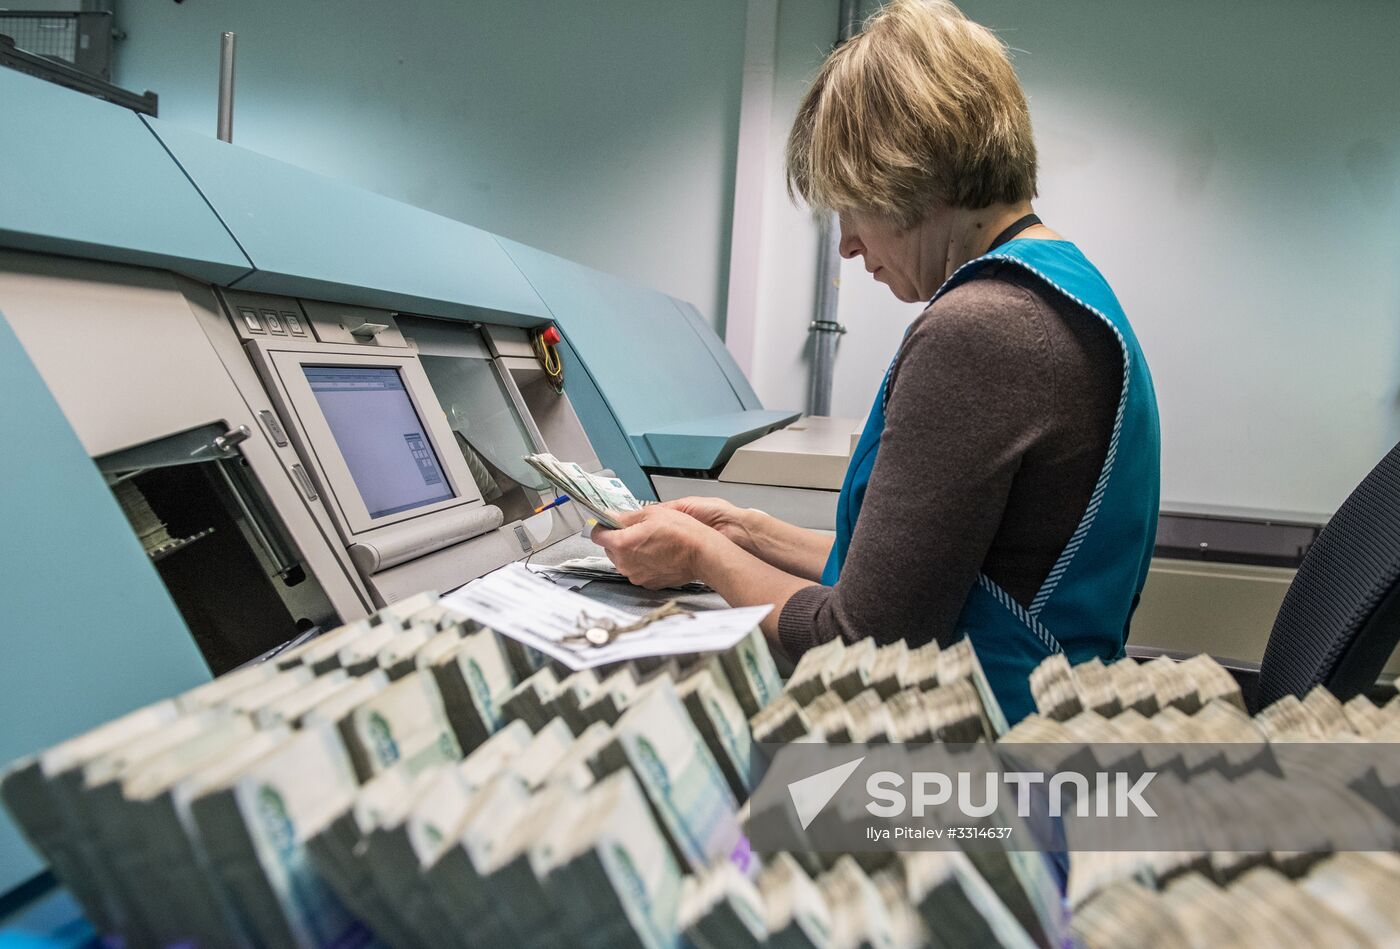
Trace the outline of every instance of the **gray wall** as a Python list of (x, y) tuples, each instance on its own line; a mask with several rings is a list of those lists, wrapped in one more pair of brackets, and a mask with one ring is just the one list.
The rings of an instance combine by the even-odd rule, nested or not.
[(219, 33), (230, 29), (240, 34), (234, 131), (236, 143), (626, 277), (696, 303), (711, 320), (718, 320), (725, 289), (744, 31), (745, 0), (592, 0), (585, 2), (450, 0), (312, 2), (308, 0), (127, 0), (119, 5), (119, 24), (129, 35), (118, 47), (116, 81), (125, 87), (158, 92), (162, 117), (214, 135)]

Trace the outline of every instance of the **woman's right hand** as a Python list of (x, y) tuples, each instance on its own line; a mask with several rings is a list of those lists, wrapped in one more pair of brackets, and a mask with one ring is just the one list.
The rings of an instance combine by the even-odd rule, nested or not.
[(758, 515), (755, 510), (739, 507), (721, 498), (693, 496), (666, 502), (661, 505), (686, 514), (717, 531), (734, 543), (749, 552), (757, 555), (756, 540), (751, 529), (752, 520)]

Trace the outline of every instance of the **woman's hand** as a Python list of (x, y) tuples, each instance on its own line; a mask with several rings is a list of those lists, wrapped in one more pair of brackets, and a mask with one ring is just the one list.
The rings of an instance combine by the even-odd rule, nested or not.
[(752, 527), (752, 522), (757, 513), (751, 509), (741, 508), (721, 498), (692, 496), (664, 503), (658, 506), (686, 514), (703, 524), (717, 531), (732, 542), (751, 553), (759, 555)]
[(789, 574), (816, 582), (820, 580), (834, 540), (833, 536), (788, 524), (766, 513), (750, 508), (741, 508), (723, 499), (711, 497), (687, 497), (652, 506), (648, 510), (660, 508), (680, 512), (712, 529), (746, 553)]
[[(786, 573), (752, 555), (697, 518), (676, 508), (689, 502), (710, 502), (714, 499), (687, 499), (667, 505), (654, 505), (618, 516), (621, 529), (594, 528), (590, 537), (601, 546), (621, 573), (634, 584), (654, 590), (699, 579), (709, 585), (732, 607), (771, 604), (774, 608), (762, 621), (763, 632), (776, 643), (778, 618), (788, 599), (797, 590), (810, 585), (810, 581)], [(716, 501), (708, 510), (718, 513), (730, 505)]]
[(622, 528), (615, 530), (598, 526), (591, 532), (591, 539), (603, 549), (621, 573), (632, 583), (650, 589), (657, 589), (684, 584), (700, 578), (699, 566), (706, 549), (725, 540), (716, 531), (693, 516), (689, 516), (667, 506), (653, 505), (642, 510), (618, 515)]

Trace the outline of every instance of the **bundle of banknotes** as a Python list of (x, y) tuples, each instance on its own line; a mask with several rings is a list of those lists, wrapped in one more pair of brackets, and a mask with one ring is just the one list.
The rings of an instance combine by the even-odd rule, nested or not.
[(1297, 945), (1363, 947), (1393, 945), (1400, 930), (1400, 854), (1373, 851), (1340, 853), (1320, 858), (1305, 873), (1291, 878), (1271, 867), (1256, 866), (1224, 886), (1195, 871), (1181, 874), (1159, 889), (1135, 880), (1123, 880), (1102, 891), (1076, 914), (1072, 930), (1085, 949), (1148, 945), (1170, 949), (1203, 949)]
[[(1232, 677), (1209, 658), (1071, 665), (1053, 656), (1032, 677), (1038, 712), (1008, 728), (970, 644), (829, 643), (805, 653), (785, 684), (759, 630), (724, 652), (640, 660), (576, 672), (521, 652), (517, 644), (421, 595), (12, 764), (0, 781), (0, 800), (98, 928), (133, 947), (186, 943), (219, 947), (428, 946), (746, 947), (1061, 946), (1068, 925), (1085, 946), (1279, 944), (1301, 940), (1370, 946), (1400, 932), (1400, 857), (1386, 853), (1079, 852), (1070, 854), (1067, 893), (1038, 854), (993, 847), (905, 852), (753, 854), (742, 831), (762, 763), (757, 742), (942, 742), (996, 747), (1229, 743), (1251, 743), (1391, 741), (1400, 734), (1400, 702), (1338, 701), (1321, 688), (1250, 715)], [(1162, 768), (1206, 772), (1218, 762), (1179, 761)]]
[(928, 922), (949, 911), (948, 901), (926, 900), (931, 917), (922, 917), (918, 899), (912, 899), (904, 869), (894, 864), (869, 874), (850, 856), (839, 857), (831, 868), (813, 878), (791, 854), (774, 854), (757, 874), (746, 874), (730, 863), (720, 864), (685, 878), (682, 885), (678, 921), (686, 942), (697, 949), (756, 949), (767, 946), (819, 949), (830, 946), (914, 947), (932, 944)]
[(0, 798), (28, 839), (72, 892), (96, 927), (132, 945), (332, 946), (378, 938), (387, 945), (675, 945), (681, 878), (744, 853), (737, 813), (753, 786), (748, 716), (782, 688), (775, 665), (758, 629), (728, 653), (677, 657), (570, 674), (560, 666), (517, 667), (506, 639), (423, 596), (388, 608), (260, 663), (128, 715), (10, 766), (0, 783)]
[(1007, 730), (1004, 716), (969, 641), (963, 640), (943, 650), (935, 641), (911, 650), (903, 640), (880, 648), (869, 638), (850, 646), (837, 639), (808, 651), (797, 664), (782, 693), (751, 719), (755, 741), (784, 742), (802, 739), (835, 742), (960, 742), (993, 741)]
[[(627, 579), (606, 556), (588, 556), (568, 559), (552, 565), (534, 568), (538, 571), (551, 575), (562, 575), (584, 581), (592, 581), (597, 580), (614, 583), (628, 583)], [(711, 592), (711, 587), (700, 581), (691, 581), (668, 588), (689, 593), (702, 593)]]
[[(1394, 808), (1400, 773), (1387, 751), (1400, 736), (1400, 697), (1378, 705), (1362, 693), (1343, 703), (1319, 685), (1300, 698), (1288, 695), (1251, 716), (1235, 679), (1209, 656), (1199, 655), (1180, 662), (1164, 657), (1143, 663), (1124, 659), (1106, 666), (1097, 660), (1071, 667), (1059, 656), (1044, 661), (1031, 679), (1038, 710), (1010, 729), (1001, 742), (1093, 746), (1102, 765), (1113, 768), (1113, 748), (1142, 757), (1158, 774), (1157, 783), (1190, 795), (1193, 811), (1227, 813), (1231, 817), (1209, 833), (1224, 849), (1202, 848), (1199, 836), (1179, 848), (1073, 852), (1066, 889), (1077, 935), (1088, 946), (1155, 944), (1194, 946), (1307, 944), (1386, 945), (1397, 941), (1400, 857), (1383, 841), (1395, 839)], [(1374, 839), (1377, 845), (1335, 852), (1337, 839)], [(1285, 849), (1257, 844), (1282, 835), (1292, 842)]]
[(623, 512), (639, 510), (642, 505), (621, 480), (613, 476), (591, 474), (576, 463), (561, 461), (549, 452), (522, 456), (523, 460), (537, 471), (560, 492), (585, 509), (604, 527), (613, 528), (620, 527), (616, 515)]
[[(1342, 704), (1323, 686), (1316, 686), (1302, 697), (1285, 696), (1251, 717), (1246, 711), (1241, 689), (1231, 675), (1208, 655), (1198, 655), (1179, 663), (1164, 656), (1142, 664), (1126, 658), (1107, 666), (1096, 660), (1070, 668), (1059, 656), (1044, 661), (1031, 678), (1038, 711), (1022, 720), (1004, 736), (1005, 740), (1035, 741), (1254, 742), (1323, 742), (1360, 739), (1389, 743), (1400, 739), (1400, 700), (1393, 698), (1379, 706), (1362, 693)], [(1112, 679), (1112, 688), (1097, 687), (1107, 679)]]
[(768, 857), (758, 873), (746, 874), (730, 863), (717, 865), (683, 879), (677, 922), (687, 943), (697, 949), (724, 949), (773, 946), (819, 949), (860, 946), (899, 949), (928, 946), (977, 947), (998, 946), (1031, 949), (1053, 943), (1032, 939), (969, 855), (957, 850), (899, 852), (872, 866), (851, 855), (838, 855), (826, 866), (815, 868), (797, 854), (781, 853)]

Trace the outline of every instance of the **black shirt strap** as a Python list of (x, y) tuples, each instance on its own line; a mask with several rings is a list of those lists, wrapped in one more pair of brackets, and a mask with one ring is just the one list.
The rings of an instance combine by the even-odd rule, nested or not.
[(1037, 214), (1031, 213), (1020, 218), (1004, 229), (994, 240), (988, 249), (988, 253), (1011, 241), (1027, 228), (1043, 223)]

